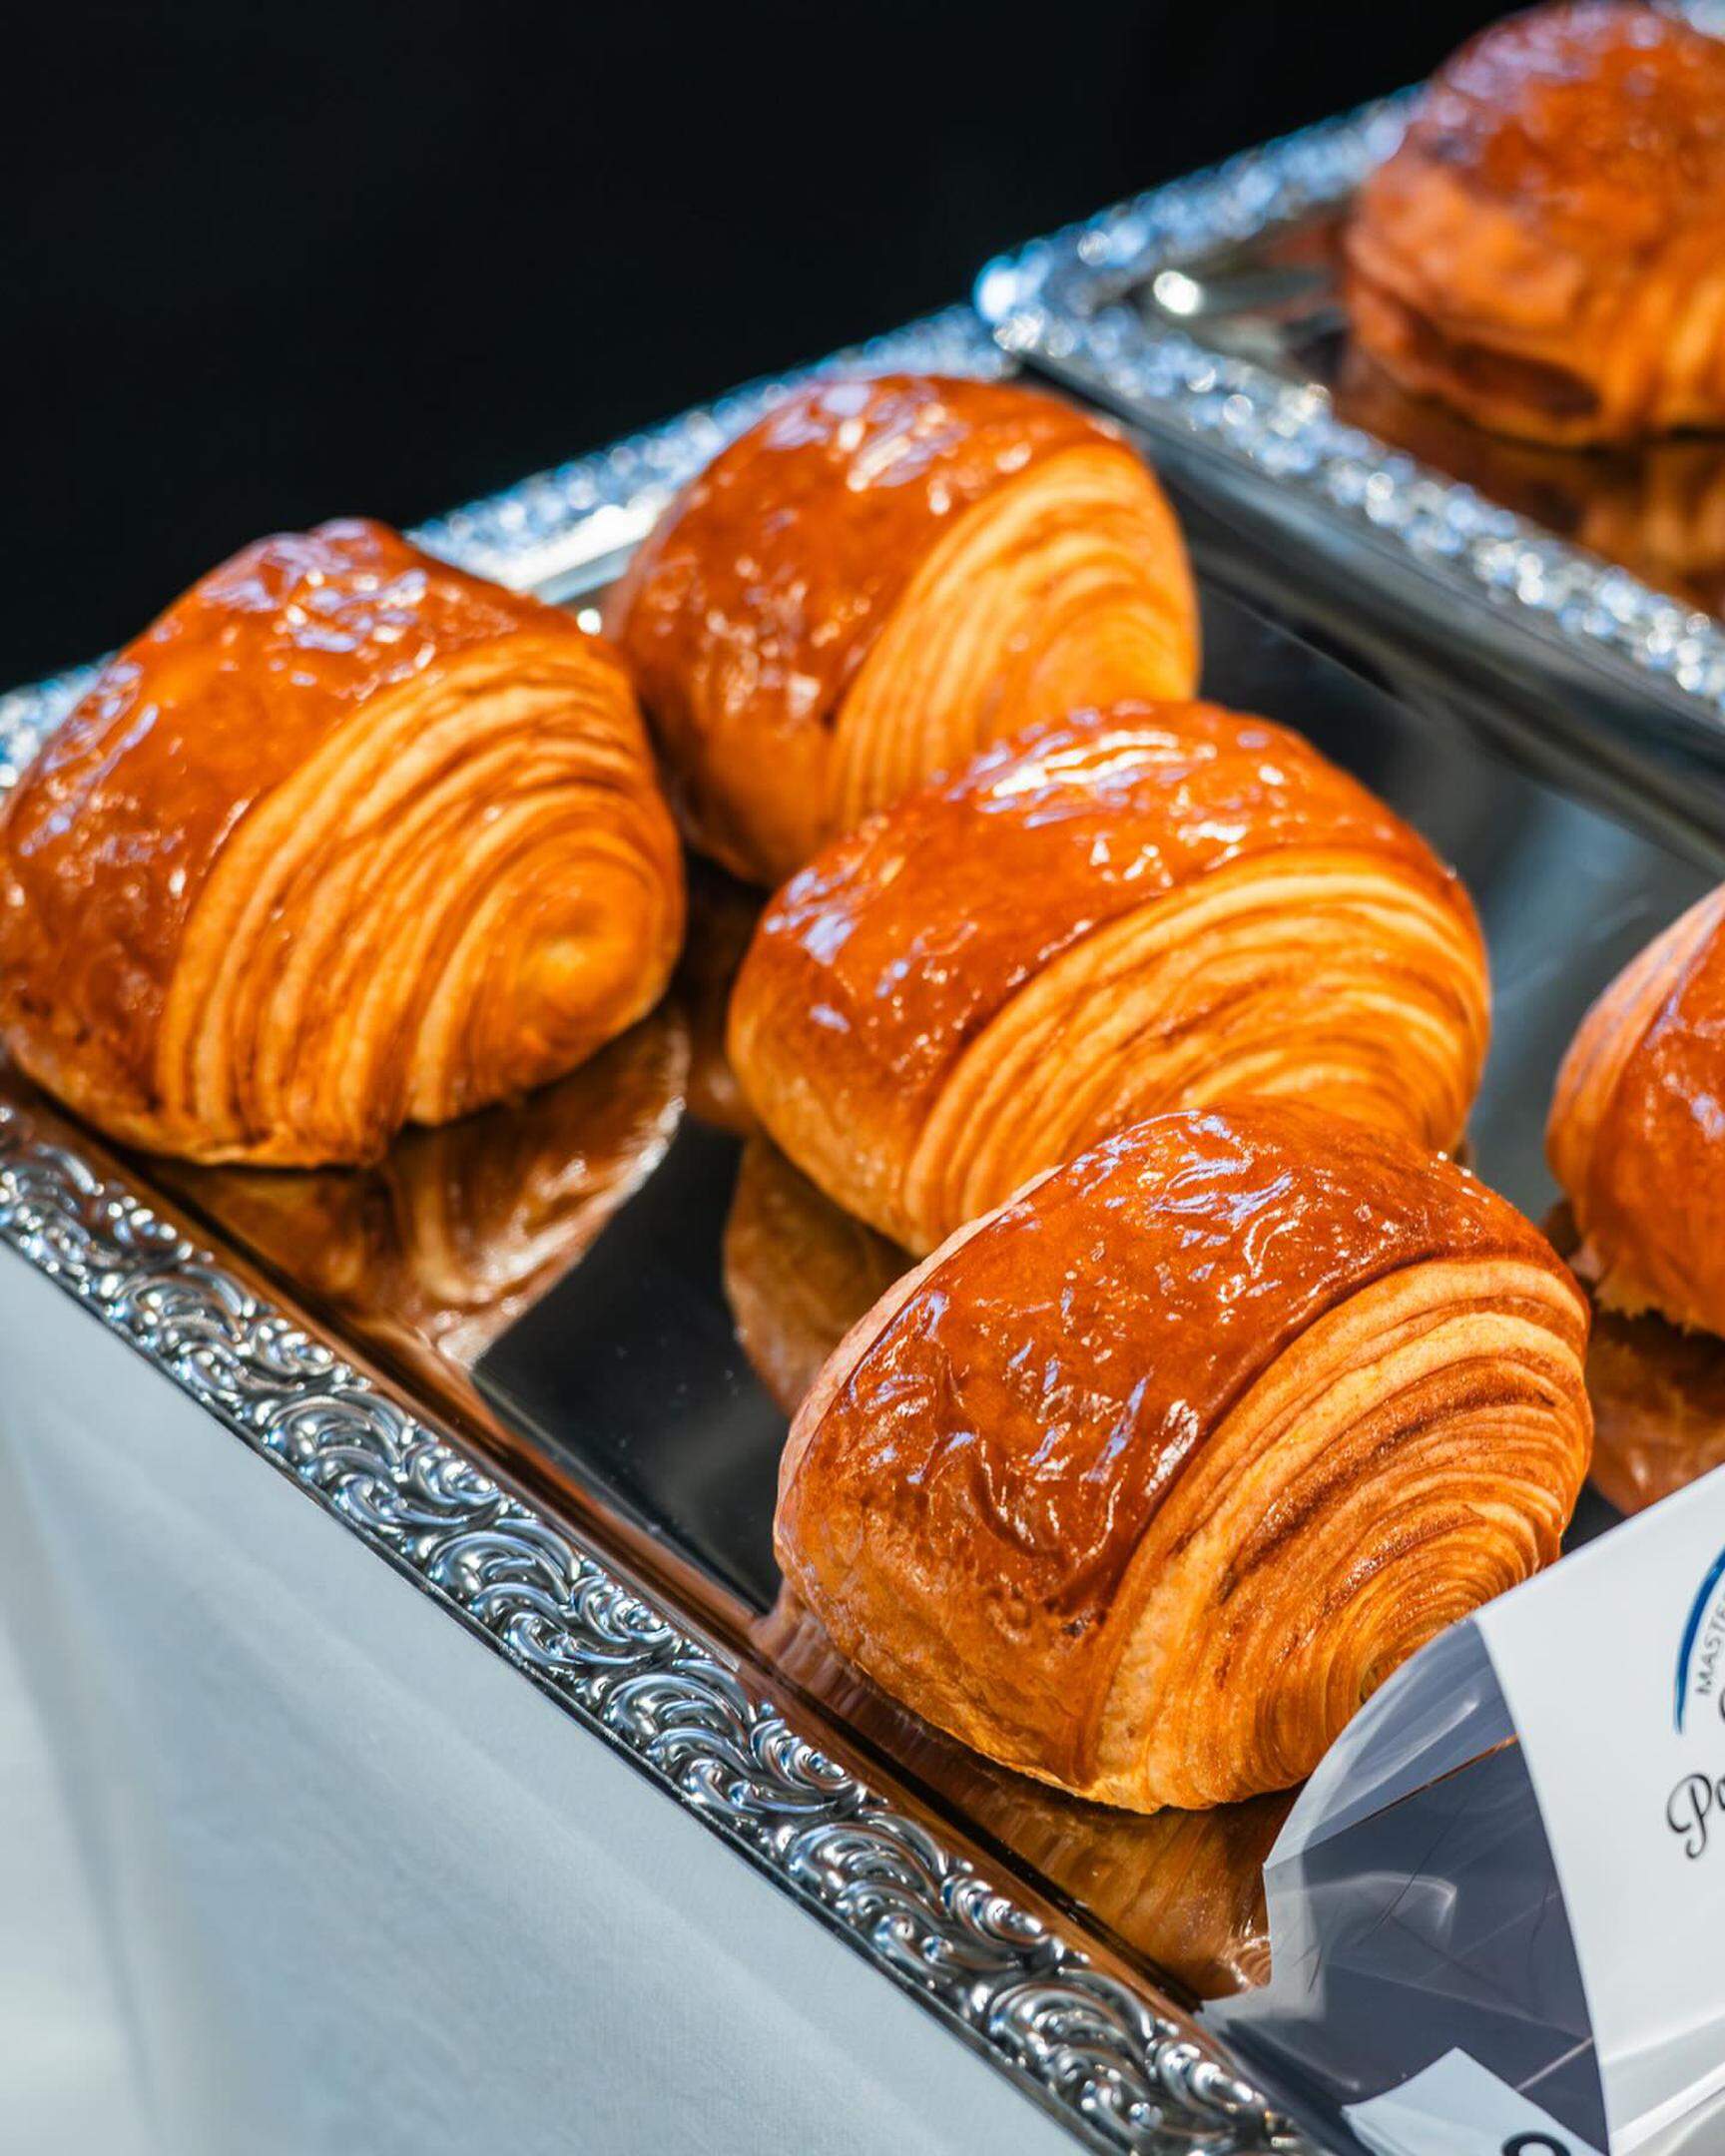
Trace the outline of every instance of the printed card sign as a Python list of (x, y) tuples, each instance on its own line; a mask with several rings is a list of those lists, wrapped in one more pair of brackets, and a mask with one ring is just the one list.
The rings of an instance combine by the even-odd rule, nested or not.
[(1522, 1745), (1567, 1908), (1593, 2028), (1612, 2150), (1632, 2151), (1725, 2085), (1725, 1470), (1720, 1470), (1568, 1558), (1544, 1576), (1479, 1612), (1476, 1623)]

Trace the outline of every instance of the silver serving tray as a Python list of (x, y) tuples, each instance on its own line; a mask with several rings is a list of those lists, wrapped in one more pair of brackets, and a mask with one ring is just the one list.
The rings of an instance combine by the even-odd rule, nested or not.
[[(513, 1110), (405, 1140), (377, 1178), (251, 1176), (120, 1157), (0, 1069), (0, 1236), (539, 1687), (947, 2024), (1088, 2145), (1163, 2155), (1330, 2146), (1330, 2129), (1304, 2126), (1194, 2016), (1200, 1991), (1252, 1978), (1263, 1941), (1240, 1912), (1279, 1819), (1276, 1799), (1204, 1821), (1139, 1821), (1066, 1800), (977, 1762), (819, 1656), (776, 1614), (765, 1536), (782, 1425), (738, 1356), (717, 1258), (735, 1143), (677, 1107), (707, 982), (696, 978), (605, 1065)], [(1602, 713), (1528, 711), (1504, 683), (1482, 689), (1293, 586), (1284, 558), (1234, 519), (1229, 491), (1175, 480), (1205, 591), (1211, 692), (1295, 723), (1423, 826), (1475, 889), (1493, 952), (1499, 1034), (1471, 1137), (1484, 1176), (1535, 1215), (1549, 1202), (1539, 1134), (1555, 1060), (1584, 1005), (1633, 950), (1725, 868), (1725, 796), (1693, 785), (1684, 750)], [(786, 386), (773, 381), (452, 515), (418, 536), (464, 565), (581, 608), (591, 603), (675, 489)], [(429, 1301), (395, 1264), (403, 1214), (439, 1217), (442, 1197), (524, 1189), (540, 1176), (575, 1231), (505, 1248), (437, 1243), (444, 1285)], [(852, 364), (997, 374), (1010, 363), (966, 310), (953, 309), (849, 355)], [(85, 674), (0, 698), (0, 786), (77, 695)], [(608, 1175), (593, 1169), (590, 1112), (621, 1057), (648, 1092)], [(1203, 1931), (1200, 1875), (1230, 1910), (1218, 1947)], [(368, 1301), (326, 1259), (347, 1246), (364, 1253)], [(626, 1349), (605, 1382), (580, 1344)]]
[[(1343, 327), (1322, 246), (1300, 246), (1337, 221), (1363, 180), (1399, 143), (1413, 99), (1410, 91), (1245, 153), (1214, 170), (1159, 188), (989, 265), (975, 285), (976, 306), (1006, 351), (1140, 426), (1161, 461), (1227, 498), (1237, 521), (1299, 547), (1304, 580), (1324, 579), (1350, 605), (1400, 634), (1448, 650), (1457, 669), (1532, 675), (1545, 700), (1598, 704), (1725, 766), (1725, 626), (1688, 592), (1660, 589), (1531, 515), (1548, 493), (1486, 436), (1458, 448), (1429, 407), (1385, 438), (1386, 398), (1359, 399), (1372, 424), (1350, 424), (1350, 398), (1336, 399), (1333, 343)], [(1678, 11), (1708, 30), (1725, 31), (1721, 0), (1688, 0)]]
[[(1210, 2155), (1311, 2146), (1182, 2008), (1093, 1922), (957, 1822), (860, 1731), (850, 1730), (767, 1664), (737, 1595), (590, 1478), (573, 1475), (493, 1413), (460, 1358), (439, 1355), (408, 1326), (355, 1326), (254, 1247), (170, 1190), (166, 1164), (119, 1156), (0, 1066), (0, 1241), (48, 1276), (355, 1535), (945, 2023), (1090, 2147)], [(576, 604), (612, 576), (676, 489), (796, 379), (766, 381), (454, 513), (416, 534), (426, 546), (498, 580)], [(997, 375), (1008, 365), (967, 308), (953, 308), (827, 363)], [(0, 787), (7, 786), (94, 676), (90, 667), (0, 697)]]

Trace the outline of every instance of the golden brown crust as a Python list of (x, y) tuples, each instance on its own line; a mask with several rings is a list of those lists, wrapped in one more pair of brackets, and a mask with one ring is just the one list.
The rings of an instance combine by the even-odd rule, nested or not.
[(1584, 0), (1538, 8), (1485, 30), (1436, 74), (1400, 148), (1364, 187), (1348, 238), (1349, 297), (1356, 337), (1407, 386), (1443, 398), (1491, 428), (1559, 443), (1603, 442), (1725, 421), (1725, 47), (1685, 23), (1631, 0)]
[(920, 1715), (1002, 1762), (1092, 1797), (1138, 1809), (1215, 1804), (1286, 1785), (1308, 1772), (1366, 1695), (1427, 1638), (1554, 1556), (1588, 1463), (1584, 1297), (1537, 1231), (1463, 1172), (1400, 1141), (1296, 1104), (1262, 1101), (1143, 1122), (1058, 1171), (947, 1244), (856, 1328), (799, 1412), (783, 1462), (775, 1542), (786, 1578), (849, 1655)]
[(693, 842), (744, 878), (776, 884), (831, 835), (1003, 731), (1110, 696), (1189, 694), (1197, 676), (1196, 602), (1180, 534), (1156, 481), (1111, 430), (1057, 400), (1009, 384), (891, 375), (820, 381), (795, 394), (719, 456), (669, 510), (609, 599), (606, 622), (632, 662)]
[(997, 744), (952, 779), (933, 782), (826, 850), (770, 904), (738, 979), (731, 1015), (732, 1064), (766, 1130), (831, 1197), (909, 1249), (924, 1250), (1041, 1169), (1142, 1115), (1246, 1092), (1295, 1093), (1444, 1149), (1458, 1140), (1484, 1056), (1489, 1009), (1483, 946), (1464, 890), (1411, 829), (1298, 737), (1265, 721), (1201, 705), (1124, 705)]
[(1587, 1384), (1595, 1422), (1595, 1447), (1591, 1480), (1608, 1501), (1627, 1515), (1638, 1511), (1725, 1465), (1725, 1342), (1713, 1335), (1681, 1331), (1652, 1312), (1632, 1318), (1604, 1309), (1596, 1311), (1587, 1359)]
[(681, 865), (628, 681), (614, 653), (554, 610), (436, 563), (381, 526), (354, 520), (259, 542), (202, 580), (113, 662), (21, 779), (0, 820), (0, 1023), (8, 1049), (30, 1075), (114, 1136), (172, 1154), (283, 1165), (371, 1159), (404, 1122), (438, 1123), (568, 1071), (658, 1000), (682, 934)]
[(1725, 887), (1708, 895), (1637, 955), (1585, 1015), (1559, 1071), (1546, 1135), (1552, 1171), (1569, 1200), (1582, 1242), (1574, 1263), (1606, 1307), (1630, 1315), (1652, 1308), (1679, 1325), (1725, 1334)]

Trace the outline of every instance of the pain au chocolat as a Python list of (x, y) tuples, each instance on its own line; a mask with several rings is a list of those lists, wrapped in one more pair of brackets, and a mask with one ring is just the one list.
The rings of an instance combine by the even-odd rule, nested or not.
[[(1606, 1500), (1624, 1515), (1638, 1512), (1725, 1464), (1725, 1336), (1676, 1327), (1652, 1309), (1631, 1315), (1601, 1306), (1594, 1295), (1585, 1377), (1594, 1421), (1594, 1445), (1589, 1480)], [(1565, 1203), (1553, 1209), (1544, 1229), (1558, 1253), (1573, 1265), (1576, 1246), (1572, 1209)]]
[(1587, 1468), (1590, 1424), (1582, 1373), (1588, 1315), (1581, 1290), (1534, 1228), (1463, 1171), (1405, 1142), (1295, 1103), (1258, 1101), (1146, 1120), (1057, 1170), (952, 1238), (857, 1324), (799, 1411), (782, 1464), (775, 1545), (788, 1582), (843, 1651), (905, 1705), (988, 1756), (1082, 1796), (1139, 1810), (1211, 1806), (1291, 1784), (1310, 1771), (1365, 1698), (1425, 1641), (1554, 1557)]
[(953, 778), (936, 780), (823, 851), (769, 906), (736, 983), (729, 1022), (732, 1065), (757, 1116), (782, 1149), (837, 1202), (909, 1250), (925, 1251), (1036, 1173), (1144, 1115), (1245, 1093), (1293, 1094), (1444, 1150), (1458, 1141), (1482, 1066), (1489, 1025), (1485, 950), (1464, 888), (1405, 823), (1298, 736), (1267, 721), (1209, 706), (1130, 703), (996, 743)]
[(1366, 182), (1347, 236), (1348, 297), (1356, 338), (1401, 380), (1503, 432), (1568, 444), (1608, 442), (1685, 427), (1725, 425), (1725, 45), (1676, 18), (1630, 0), (1538, 8), (1483, 31), (1434, 77), (1396, 153)]
[(692, 842), (747, 880), (776, 885), (826, 841), (925, 778), (1020, 725), (1123, 695), (1186, 696), (1196, 684), (1198, 630), (1193, 586), (1180, 532), (1156, 480), (1113, 430), (1061, 402), (1012, 385), (916, 376), (824, 379), (796, 393), (721, 454), (668, 511), (611, 597), (606, 623), (632, 663)]
[(1725, 1335), (1725, 887), (1702, 899), (1630, 962), (1587, 1013), (1560, 1066), (1547, 1133), (1550, 1167), (1568, 1198), (1580, 1244), (1571, 1263), (1594, 1286), (1602, 1307), (1631, 1316), (1652, 1309), (1682, 1327)]
[(259, 542), (207, 576), (113, 661), (22, 777), (0, 819), (0, 1033), (23, 1070), (115, 1138), (193, 1159), (304, 1166), (371, 1159), (405, 1123), (435, 1124), (568, 1072), (656, 1002), (677, 954), (684, 905), (680, 854), (623, 663), (561, 613), (437, 563), (379, 524), (352, 520)]

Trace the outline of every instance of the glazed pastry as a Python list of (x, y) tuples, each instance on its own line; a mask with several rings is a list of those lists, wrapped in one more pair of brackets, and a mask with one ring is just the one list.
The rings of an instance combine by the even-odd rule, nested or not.
[(1682, 21), (1630, 0), (1538, 8), (1483, 31), (1434, 77), (1398, 151), (1365, 184), (1347, 240), (1348, 301), (1356, 338), (1406, 385), (1446, 400), (1489, 428), (1567, 444), (1620, 441), (1680, 427), (1725, 425), (1725, 46)]
[(1725, 891), (1722, 887), (1696, 904), (1629, 964), (1587, 1013), (1560, 1067), (1547, 1134), (1551, 1170), (1569, 1199), (1581, 1242), (1573, 1266), (1595, 1288), (1602, 1307), (1631, 1315), (1652, 1308), (1679, 1326), (1725, 1334)]
[(767, 1132), (834, 1200), (908, 1249), (924, 1252), (1035, 1173), (1146, 1114), (1247, 1092), (1295, 1094), (1444, 1150), (1457, 1142), (1480, 1074), (1489, 1026), (1485, 951), (1465, 891), (1410, 828), (1300, 738), (1268, 722), (1204, 705), (1125, 705), (998, 743), (952, 779), (936, 781), (826, 850), (769, 906), (733, 993), (731, 1061)]
[(167, 1189), (249, 1252), (377, 1343), (423, 1369), (432, 1355), (464, 1370), (578, 1261), (663, 1155), (677, 1127), (689, 1063), (687, 1028), (667, 1004), (569, 1076), (525, 1098), (439, 1128), (406, 1132), (370, 1169), (291, 1174), (240, 1167), (162, 1166)]
[(669, 510), (611, 597), (606, 622), (633, 664), (691, 840), (745, 879), (776, 885), (824, 842), (926, 777), (1017, 726), (1121, 695), (1186, 696), (1196, 683), (1198, 635), (1193, 587), (1180, 533), (1155, 479), (1113, 431), (1065, 404), (1009, 384), (899, 376), (823, 380), (795, 394), (721, 455)]
[(1295, 1103), (1257, 1101), (1146, 1121), (1055, 1171), (953, 1238), (861, 1320), (802, 1406), (782, 1461), (775, 1547), (786, 1578), (846, 1654), (920, 1716), (1005, 1764), (1090, 1798), (1141, 1810), (1214, 1805), (1292, 1784), (1309, 1772), (1364, 1699), (1425, 1641), (1553, 1558), (1587, 1468), (1586, 1299), (1538, 1232), (1463, 1171), (1399, 1140)]
[(1588, 1353), (1587, 1384), (1595, 1421), (1594, 1484), (1619, 1511), (1631, 1515), (1725, 1464), (1725, 1341), (1714, 1335), (1680, 1331), (1652, 1312), (1633, 1318), (1603, 1310), (1595, 1315)]
[(669, 975), (682, 930), (681, 862), (629, 683), (617, 656), (559, 612), (442, 566), (381, 526), (353, 520), (261, 541), (206, 577), (112, 662), (20, 780), (0, 822), (0, 1033), (25, 1072), (115, 1138), (186, 1158), (306, 1166), (373, 1159), (404, 1123), (437, 1124), (569, 1071), (654, 1005)]
[(723, 1282), (741, 1347), (769, 1394), (788, 1417), (795, 1413), (819, 1372), (851, 1328), (910, 1265), (904, 1253), (833, 1204), (768, 1140), (756, 1136), (745, 1146), (723, 1239)]

